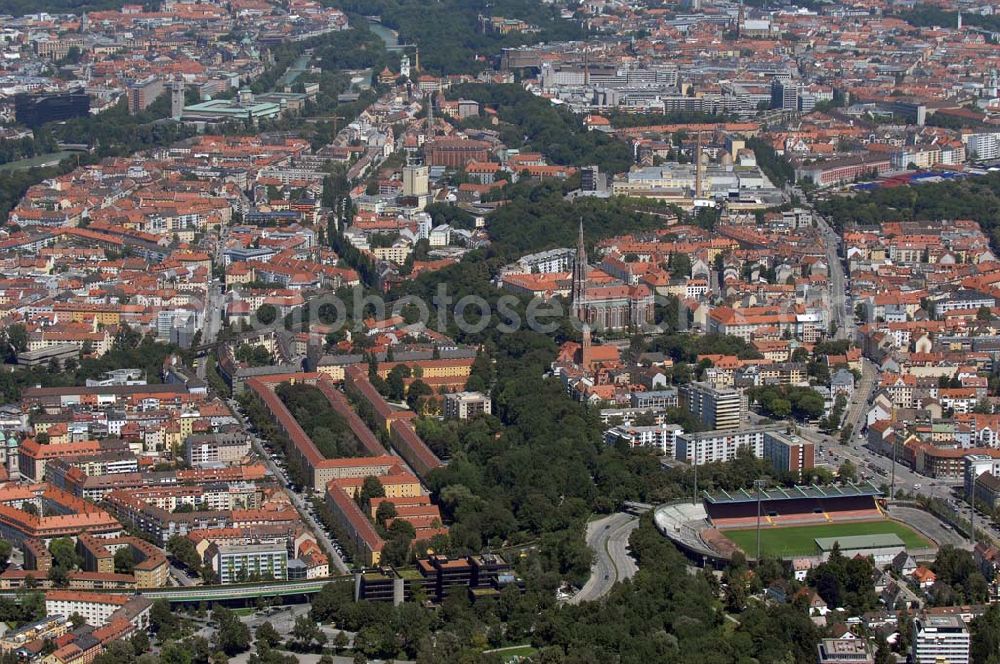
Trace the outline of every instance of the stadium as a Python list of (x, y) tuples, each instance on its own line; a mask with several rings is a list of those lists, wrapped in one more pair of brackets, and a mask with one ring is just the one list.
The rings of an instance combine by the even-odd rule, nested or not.
[(743, 490), (732, 493), (724, 491), (704, 492), (701, 503), (682, 503), (663, 505), (657, 508), (654, 515), (657, 528), (695, 562), (719, 564), (729, 560), (738, 549), (751, 559), (757, 555), (757, 531), (759, 522), (761, 555), (790, 559), (822, 556), (821, 543), (832, 538), (843, 538), (847, 541), (858, 542), (859, 538), (884, 536), (898, 542), (912, 553), (928, 553), (936, 549), (933, 541), (904, 523), (888, 518), (882, 507), (882, 491), (869, 483), (838, 486), (803, 486), (763, 489), (759, 492)]

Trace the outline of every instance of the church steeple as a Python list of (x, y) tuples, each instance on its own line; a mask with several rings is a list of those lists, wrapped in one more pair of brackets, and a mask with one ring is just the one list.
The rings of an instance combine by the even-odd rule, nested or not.
[(590, 327), (588, 323), (584, 323), (582, 330), (581, 359), (581, 366), (587, 369), (591, 369), (592, 357), (592, 337)]
[(579, 225), (579, 233), (573, 272), (572, 297), (574, 315), (582, 322), (586, 322), (586, 295), (588, 266), (584, 238), (582, 218)]

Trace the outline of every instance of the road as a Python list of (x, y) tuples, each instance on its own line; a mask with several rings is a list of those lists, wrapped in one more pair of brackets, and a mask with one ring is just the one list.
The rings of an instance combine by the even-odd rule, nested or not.
[(615, 583), (632, 577), (638, 569), (627, 548), (630, 534), (638, 527), (639, 520), (634, 516), (622, 513), (617, 513), (588, 523), (586, 539), (588, 545), (595, 553), (595, 560), (592, 566), (590, 577), (582, 589), (568, 601), (573, 604), (599, 599), (608, 593)]
[[(910, 494), (921, 494), (943, 500), (956, 516), (969, 520), (971, 515), (970, 507), (952, 496), (952, 488), (961, 484), (961, 480), (942, 481), (917, 474), (905, 466), (865, 446), (866, 441), (861, 435), (868, 404), (877, 385), (879, 375), (876, 366), (863, 359), (862, 378), (855, 387), (855, 391), (842, 424), (845, 428), (850, 425), (853, 432), (846, 446), (835, 439), (813, 430), (815, 440), (821, 441), (817, 454), (817, 463), (827, 463), (836, 467), (849, 458), (873, 483), (887, 483), (897, 491), (904, 491)], [(803, 206), (812, 209), (817, 229), (824, 241), (829, 272), (829, 288), (831, 320), (837, 327), (835, 339), (855, 339), (855, 318), (848, 292), (848, 283), (843, 263), (838, 253), (842, 240), (828, 222), (806, 203), (806, 197), (800, 188), (791, 184), (785, 188), (786, 193), (798, 196)], [(1000, 531), (984, 514), (976, 513), (976, 528), (987, 532), (996, 541), (1000, 541)], [(936, 517), (921, 513), (936, 523), (936, 527), (941, 527)]]
[(841, 245), (840, 237), (824, 218), (820, 216), (808, 202), (805, 194), (797, 185), (787, 184), (784, 189), (785, 194), (791, 198), (793, 196), (799, 198), (799, 205), (811, 211), (819, 234), (825, 246), (826, 260), (829, 272), (829, 304), (831, 315), (831, 322), (837, 326), (834, 338), (839, 340), (848, 339), (853, 341), (855, 337), (854, 313), (847, 292), (847, 277), (838, 252)]
[[(251, 441), (254, 450), (271, 473), (285, 489), (295, 507), (303, 521), (317, 537), (329, 557), (330, 565), (340, 573), (348, 573), (350, 569), (343, 559), (338, 555), (332, 539), (324, 526), (315, 519), (307, 508), (307, 503), (301, 494), (290, 489), (285, 473), (279, 468), (263, 446), (261, 439), (255, 435), (251, 434)], [(234, 415), (240, 422), (244, 430), (249, 431), (250, 427), (235, 401), (231, 399), (226, 402)]]
[(879, 374), (874, 365), (866, 359), (862, 357), (862, 378), (855, 386), (854, 392), (842, 422), (842, 429), (850, 428), (854, 437), (861, 433), (863, 424), (866, 423), (866, 413), (875, 388)]
[(972, 547), (970, 543), (958, 533), (950, 528), (946, 528), (937, 517), (920, 509), (895, 504), (889, 506), (888, 512), (891, 517), (912, 527), (941, 545), (946, 544), (968, 549)]
[[(201, 343), (208, 344), (214, 342), (222, 327), (222, 320), (225, 298), (221, 283), (213, 279), (209, 284), (206, 298)], [(207, 363), (203, 358), (196, 369), (196, 374), (200, 379), (205, 380)]]
[(836, 325), (835, 339), (854, 339), (854, 318), (853, 311), (848, 311), (849, 305), (847, 294), (847, 282), (844, 267), (838, 254), (840, 239), (836, 232), (829, 226), (825, 220), (813, 211), (816, 227), (823, 239), (826, 249), (826, 256), (829, 272), (829, 287), (831, 322)]
[(169, 571), (170, 577), (175, 581), (178, 586), (188, 587), (196, 585), (198, 582), (190, 577), (184, 570), (172, 564), (170, 565)]
[[(817, 463), (826, 463), (835, 468), (848, 459), (876, 485), (883, 484), (895, 486), (895, 493), (904, 492), (911, 495), (920, 494), (942, 500), (953, 514), (969, 521), (971, 514), (969, 506), (953, 496), (952, 489), (962, 485), (961, 479), (942, 480), (921, 475), (897, 460), (894, 469), (891, 457), (866, 447), (863, 440), (853, 435), (848, 445), (842, 445), (835, 438), (817, 433), (814, 439), (820, 442), (817, 451)], [(1000, 542), (1000, 530), (983, 513), (976, 513), (976, 529), (988, 533), (995, 541)], [(928, 518), (940, 526), (936, 517), (920, 512)]]

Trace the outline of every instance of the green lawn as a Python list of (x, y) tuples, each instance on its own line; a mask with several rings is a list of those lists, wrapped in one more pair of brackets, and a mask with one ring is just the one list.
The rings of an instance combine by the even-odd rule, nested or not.
[(60, 151), (36, 156), (31, 158), (27, 158), (0, 165), (0, 171), (6, 171), (21, 170), (48, 165), (53, 165), (75, 153), (67, 151)]
[[(883, 520), (872, 522), (853, 522), (834, 524), (783, 527), (761, 526), (761, 549), (763, 555), (786, 557), (816, 555), (815, 538), (842, 537), (860, 535), (895, 534), (903, 541), (908, 549), (917, 549), (932, 546), (928, 540), (909, 527), (891, 520)], [(752, 557), (756, 551), (756, 528), (735, 530), (726, 530), (722, 533)]]

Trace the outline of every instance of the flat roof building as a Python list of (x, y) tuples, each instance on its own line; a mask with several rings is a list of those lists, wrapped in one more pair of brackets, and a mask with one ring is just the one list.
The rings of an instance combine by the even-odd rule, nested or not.
[(865, 557), (869, 556), (873, 557), (876, 567), (881, 567), (888, 564), (900, 553), (906, 550), (904, 542), (895, 534), (888, 533), (884, 534), (849, 536), (816, 538), (815, 542), (819, 553), (824, 560), (828, 559), (835, 547), (839, 546), (840, 553), (847, 558), (852, 558), (858, 555)]
[(874, 664), (874, 655), (870, 644), (866, 638), (824, 638), (817, 646), (818, 651), (817, 664)]
[(720, 389), (704, 382), (694, 382), (681, 386), (679, 393), (679, 402), (680, 406), (697, 418), (707, 429), (717, 430), (738, 429), (743, 421), (746, 411), (746, 401), (739, 390), (724, 388)]
[(769, 462), (776, 471), (791, 472), (801, 477), (802, 471), (813, 468), (815, 459), (815, 447), (813, 443), (793, 434), (772, 431), (764, 433), (763, 440), (762, 457)]
[(225, 122), (235, 120), (246, 120), (254, 122), (263, 119), (276, 117), (282, 113), (284, 107), (280, 102), (268, 101), (255, 101), (252, 94), (247, 94), (242, 90), (236, 99), (215, 99), (184, 107), (181, 120), (185, 122), (204, 122), (208, 123)]
[(483, 414), (491, 414), (492, 408), (490, 397), (479, 392), (457, 392), (444, 395), (444, 414), (446, 418), (465, 420)]
[(912, 643), (912, 661), (916, 664), (938, 664), (943, 661), (949, 664), (970, 664), (970, 634), (963, 620), (955, 616), (929, 616), (925, 615), (914, 620), (913, 627), (914, 633)]
[(242, 545), (212, 544), (206, 552), (206, 559), (219, 578), (221, 584), (235, 583), (255, 579), (287, 580), (288, 576), (288, 551), (283, 541), (275, 543)]

